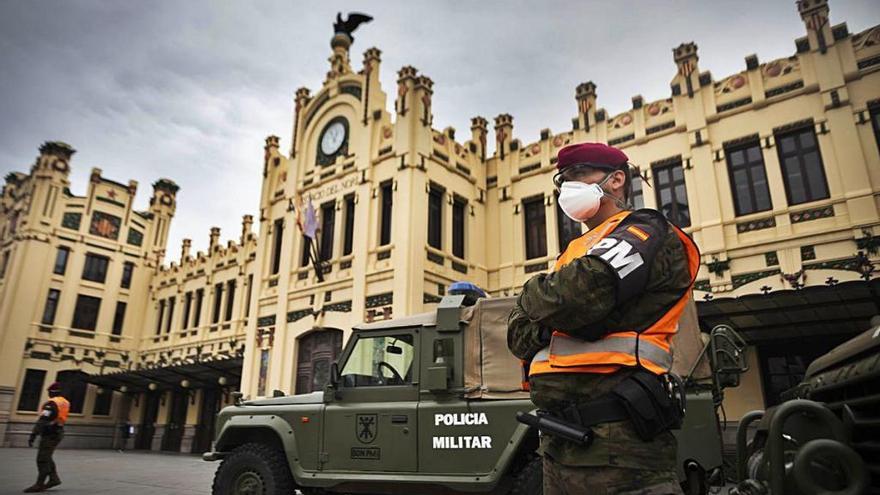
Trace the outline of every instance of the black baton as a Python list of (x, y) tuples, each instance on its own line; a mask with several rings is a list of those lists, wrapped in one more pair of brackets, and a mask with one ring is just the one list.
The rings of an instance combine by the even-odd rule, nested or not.
[(589, 446), (593, 440), (593, 430), (562, 420), (551, 415), (545, 414), (535, 415), (517, 411), (516, 420), (522, 423), (536, 428), (543, 433), (559, 437), (580, 445)]

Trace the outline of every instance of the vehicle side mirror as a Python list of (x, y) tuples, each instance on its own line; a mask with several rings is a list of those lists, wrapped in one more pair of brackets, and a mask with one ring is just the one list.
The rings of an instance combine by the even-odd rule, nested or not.
[(338, 387), (340, 380), (340, 373), (339, 368), (337, 362), (332, 362), (330, 370), (330, 383), (334, 388)]
[(709, 343), (711, 363), (717, 386), (721, 388), (738, 386), (740, 381), (740, 375), (748, 370), (746, 359), (744, 351), (746, 344), (740, 335), (731, 327), (727, 325), (718, 325), (711, 330)]

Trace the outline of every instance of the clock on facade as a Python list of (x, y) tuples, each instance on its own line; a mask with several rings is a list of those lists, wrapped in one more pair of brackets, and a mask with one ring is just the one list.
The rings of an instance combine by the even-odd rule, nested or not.
[(319, 165), (327, 165), (333, 163), (339, 154), (345, 154), (347, 151), (348, 122), (342, 117), (337, 117), (329, 122), (321, 133), (318, 152), (317, 161)]

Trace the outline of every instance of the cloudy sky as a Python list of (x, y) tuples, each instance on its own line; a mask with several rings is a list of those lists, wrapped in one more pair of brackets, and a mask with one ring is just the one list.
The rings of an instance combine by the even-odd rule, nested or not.
[[(793, 0), (633, 1), (384, 1), (380, 2), (199, 1), (0, 0), (0, 174), (28, 170), (43, 140), (63, 140), (76, 148), (71, 177), (73, 194), (84, 195), (90, 168), (101, 167), (105, 177), (124, 183), (133, 178), (141, 184), (135, 208), (146, 209), (152, 181), (169, 176), (181, 186), (168, 248), (170, 260), (178, 258), (181, 238), (192, 237), (194, 250), (206, 248), (210, 226), (221, 226), (223, 240), (237, 237), (242, 214), (258, 212), (263, 139), (270, 134), (282, 136), (282, 149), (289, 149), (294, 91), (303, 85), (317, 91), (328, 68), (329, 44), (336, 11), (364, 11), (376, 18), (356, 31), (351, 60), (357, 71), (365, 49), (374, 45), (383, 51), (381, 80), (386, 91), (393, 96), (397, 69), (411, 64), (434, 80), (434, 126), (459, 128), (459, 136), (468, 136), (470, 117), (480, 115), (490, 119), (503, 111), (514, 115), (514, 134), (525, 143), (538, 139), (540, 129), (568, 130), (575, 112), (574, 87), (590, 79), (598, 85), (599, 105), (613, 114), (630, 108), (632, 95), (642, 94), (647, 101), (667, 97), (675, 68), (670, 49), (687, 40), (699, 44), (700, 70), (710, 70), (717, 79), (744, 69), (744, 56), (756, 52), (762, 62), (794, 53), (794, 39), (805, 34)], [(875, 0), (831, 0), (832, 23), (847, 22), (852, 33), (880, 23), (880, 3)]]

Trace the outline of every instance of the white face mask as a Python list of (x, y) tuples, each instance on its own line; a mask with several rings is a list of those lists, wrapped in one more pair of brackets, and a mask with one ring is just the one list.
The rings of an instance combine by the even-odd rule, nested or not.
[(610, 172), (603, 180), (595, 184), (588, 184), (578, 181), (566, 181), (561, 185), (558, 200), (559, 206), (567, 216), (573, 220), (580, 222), (584, 222), (595, 216), (599, 209), (601, 204), (601, 200), (606, 194), (602, 187), (612, 175)]

